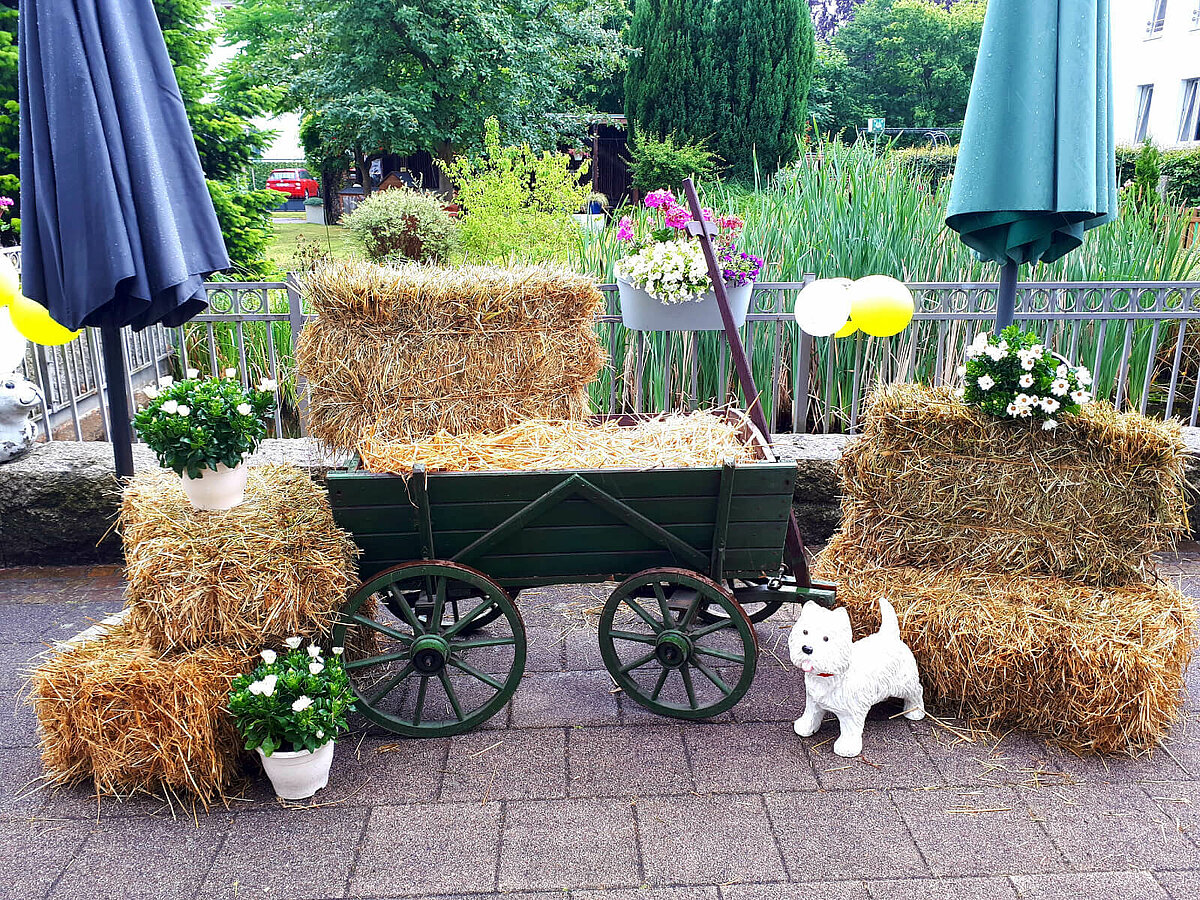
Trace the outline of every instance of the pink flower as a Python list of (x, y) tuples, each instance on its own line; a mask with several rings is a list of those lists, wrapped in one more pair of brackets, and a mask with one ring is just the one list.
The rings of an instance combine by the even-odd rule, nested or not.
[(630, 217), (626, 216), (620, 219), (618, 223), (618, 229), (616, 234), (616, 238), (621, 241), (632, 241), (635, 235), (633, 222)]
[(678, 229), (683, 229), (692, 219), (691, 212), (679, 205), (671, 205), (664, 210), (664, 221), (666, 226)]
[(676, 201), (672, 192), (666, 189), (649, 192), (645, 198), (644, 205), (649, 208), (670, 207), (675, 205)]
[(714, 219), (714, 213), (712, 209), (706, 207), (701, 209), (701, 216), (704, 221), (708, 222), (712, 222)]
[(8, 208), (14, 206), (14, 201), (12, 198), (5, 196), (0, 196), (0, 208)]
[(717, 223), (722, 230), (737, 231), (741, 229), (744, 225), (744, 220), (737, 216), (733, 215), (724, 215), (718, 218)]

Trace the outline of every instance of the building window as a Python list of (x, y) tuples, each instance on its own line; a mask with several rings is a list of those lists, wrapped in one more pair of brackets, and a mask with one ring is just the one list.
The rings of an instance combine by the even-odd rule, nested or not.
[(1180, 123), (1179, 142), (1193, 142), (1200, 141), (1200, 78), (1193, 78), (1183, 82), (1183, 100)]
[(1137, 115), (1135, 123), (1134, 143), (1144, 141), (1147, 133), (1149, 114), (1154, 88), (1152, 84), (1138, 85), (1138, 102)]
[(1149, 38), (1160, 36), (1164, 28), (1166, 9), (1166, 4), (1167, 0), (1152, 0), (1152, 10), (1150, 19), (1147, 25), (1147, 34)]

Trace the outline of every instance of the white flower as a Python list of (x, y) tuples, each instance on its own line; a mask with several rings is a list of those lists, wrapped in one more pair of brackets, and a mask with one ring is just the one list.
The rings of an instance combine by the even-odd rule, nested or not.
[(995, 381), (990, 375), (983, 375), (977, 381), (979, 388), (985, 391), (989, 390), (995, 386)]
[(1007, 352), (997, 347), (990, 345), (984, 349), (985, 354), (994, 361), (998, 361), (1004, 358)]
[(1054, 413), (1061, 406), (1060, 402), (1052, 397), (1045, 397), (1041, 399), (1040, 405), (1043, 410), (1048, 413)]
[(268, 697), (272, 696), (274, 693), (278, 679), (278, 675), (272, 674), (265, 677), (261, 683), (263, 687), (262, 694)]
[(177, 401), (172, 399), (166, 401), (161, 405), (160, 410), (165, 413), (170, 414), (174, 414), (179, 410), (179, 405)]
[(1080, 385), (1084, 386), (1088, 386), (1092, 384), (1092, 376), (1089, 370), (1084, 367), (1079, 367), (1076, 371), (1076, 378)]
[(321, 648), (314, 644), (310, 644), (307, 648), (307, 652), (310, 657), (314, 659), (319, 658), (321, 652)]
[(1057, 427), (1057, 421), (1053, 419), (1048, 419), (1043, 422), (1042, 429), (1045, 431), (1050, 431)]
[(179, 405), (177, 408), (177, 412), (180, 417), (187, 417), (190, 412), (190, 408), (185, 405)]
[(325, 667), (322, 663), (314, 661), (315, 662), (310, 663), (308, 667), (311, 674), (315, 676), (323, 672)]
[(265, 649), (261, 651), (260, 655), (264, 662), (269, 665), (275, 663), (277, 659), (277, 652), (271, 649)]
[(233, 379), (237, 377), (237, 368), (226, 368), (224, 371), (224, 377), (228, 379)]
[(264, 681), (253, 681), (247, 688), (250, 693), (256, 695), (262, 695), (264, 691)]
[(294, 636), (286, 639), (284, 643), (289, 649), (294, 650), (299, 648), (303, 640), (302, 636)]
[(325, 734), (323, 730), (318, 730), (316, 733), (316, 737), (319, 739), (323, 739), (325, 736)]
[(1090, 393), (1081, 388), (1071, 392), (1071, 399), (1076, 403), (1082, 405), (1087, 403), (1090, 401), (1091, 397)]
[(1024, 418), (1028, 418), (1032, 416), (1032, 406), (1025, 406), (1020, 411), (1020, 417)]
[(1006, 408), (1007, 414), (1013, 417), (1019, 416), (1020, 409), (1015, 402), (1010, 402)]
[(1007, 352), (1009, 348), (1006, 339), (1001, 339), (998, 343), (998, 349), (1003, 352)]
[(236, 411), (242, 416), (249, 415), (252, 411), (252, 406), (247, 403), (241, 403), (236, 407)]
[(953, 395), (958, 399), (962, 399), (965, 395), (965, 388), (960, 387), (953, 390)]
[(1060, 377), (1052, 383), (1050, 390), (1052, 394), (1058, 397), (1063, 397), (1069, 392), (1070, 386), (1065, 377)]
[(198, 378), (199, 374), (199, 369), (190, 367), (186, 371), (186, 375), (188, 379), (194, 379)]
[(1034, 344), (1028, 351), (1030, 354), (1040, 358), (1043, 354), (1045, 348), (1040, 344)]
[(291, 708), (294, 712), (301, 712), (311, 707), (313, 703), (312, 699), (305, 695), (302, 695), (292, 703)]
[(1020, 393), (1016, 396), (1015, 401), (1018, 406), (1026, 406), (1030, 405), (1032, 401), (1029, 395), (1024, 393)]
[(336, 656), (342, 655), (344, 651), (344, 647), (339, 646), (331, 648), (332, 654)]
[(1056, 368), (1056, 373), (1057, 377), (1061, 379), (1065, 379), (1069, 373), (1069, 369), (1067, 365), (1061, 364)]
[(986, 332), (978, 332), (971, 345), (978, 348), (983, 348), (989, 344), (989, 334)]
[(1036, 363), (1036, 359), (1033, 357), (1027, 356), (1021, 359), (1021, 366), (1024, 370), (1028, 371), (1032, 369)]
[(158, 381), (158, 386), (161, 388), (166, 388), (172, 385), (174, 380), (172, 376), (162, 376)]
[(156, 399), (159, 395), (158, 390), (152, 386), (148, 386), (144, 388), (144, 394), (148, 399), (152, 400)]
[(257, 389), (261, 393), (269, 393), (275, 391), (278, 386), (277, 381), (273, 379), (263, 378)]
[(966, 370), (965, 366), (959, 365), (956, 370), (956, 375), (959, 377), (964, 377), (966, 374)]
[(1033, 375), (1026, 373), (1019, 377), (1019, 387), (1028, 388), (1032, 386), (1034, 382)]

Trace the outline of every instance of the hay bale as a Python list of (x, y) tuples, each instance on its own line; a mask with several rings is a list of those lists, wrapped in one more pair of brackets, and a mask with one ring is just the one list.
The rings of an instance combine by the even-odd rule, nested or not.
[(349, 535), (335, 526), (326, 493), (301, 470), (286, 464), (250, 468), (244, 504), (227, 511), (199, 511), (190, 506), (177, 475), (164, 469), (141, 472), (125, 487), (119, 523), (125, 546), (129, 632), (157, 652), (214, 644), (254, 652), (296, 633), (323, 641), (331, 632), (337, 612), (357, 582), (354, 561), (358, 551)]
[(902, 635), (915, 654), (928, 697), (952, 714), (980, 719), (992, 726), (1015, 726), (1034, 731), (1076, 752), (1133, 753), (1154, 747), (1178, 718), (1183, 697), (1184, 674), (1197, 643), (1197, 605), (1166, 582), (1101, 588), (1050, 577), (1027, 577), (968, 569), (893, 568), (873, 563), (854, 543), (838, 535), (820, 555), (813, 574), (838, 581), (838, 601), (849, 609), (858, 638), (879, 628), (878, 596), (890, 598), (898, 613)]
[(861, 435), (851, 441), (842, 457), (843, 533), (867, 558), (886, 566), (966, 566), (1013, 574), (1052, 574), (1099, 585), (1121, 584), (1151, 576), (1151, 554), (1166, 548), (1187, 526), (1185, 455), (1179, 424), (1118, 413), (1108, 404), (1089, 404), (1080, 416), (1065, 417), (1053, 433), (989, 417), (955, 400), (949, 390), (900, 383), (875, 391), (865, 409)]
[(50, 783), (72, 783), (91, 778), (97, 794), (122, 796), (141, 791), (193, 795), (205, 805), (224, 796), (224, 790), (241, 775), (242, 742), (225, 707), (232, 680), (254, 664), (249, 653), (216, 646), (160, 656), (127, 630), (118, 628), (86, 642), (61, 645), (30, 674), (30, 693), (39, 724), (42, 760)]
[(410, 441), (442, 431), (454, 433), (497, 431), (528, 418), (579, 420), (589, 412), (587, 386), (596, 379), (604, 359), (594, 324), (604, 302), (592, 279), (563, 269), (544, 267), (501, 268), (472, 266), (444, 269), (412, 264), (394, 268), (355, 261), (332, 263), (312, 273), (305, 281), (305, 298), (317, 318), (305, 325), (297, 345), (298, 372), (309, 384), (308, 422), (312, 435), (333, 447), (352, 450), (364, 436)]

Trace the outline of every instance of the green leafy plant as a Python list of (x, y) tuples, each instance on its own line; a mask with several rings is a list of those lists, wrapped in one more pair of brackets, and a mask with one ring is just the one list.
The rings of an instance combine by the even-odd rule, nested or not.
[(692, 177), (696, 182), (709, 181), (716, 177), (721, 162), (704, 140), (691, 141), (669, 134), (661, 138), (635, 130), (629, 149), (629, 162), (634, 186), (643, 191), (678, 188), (685, 178)]
[(343, 664), (341, 647), (333, 647), (327, 655), (316, 643), (302, 649), (303, 638), (291, 637), (280, 650), (266, 649), (261, 652), (261, 661), (252, 672), (240, 676), (232, 682), (228, 706), (248, 750), (260, 749), (267, 757), (276, 752), (314, 751), (348, 729), (348, 714), (354, 707), (353, 693)]
[(323, 199), (319, 197), (312, 197), (304, 200), (304, 205), (307, 207), (320, 207), (324, 205)]
[(266, 418), (274, 406), (275, 382), (265, 379), (253, 391), (242, 387), (229, 370), (227, 378), (191, 379), (176, 382), (168, 377), (161, 380), (158, 388), (144, 389), (151, 402), (136, 414), (133, 420), (134, 429), (156, 454), (161, 465), (196, 479), (204, 469), (215, 469), (219, 463), (233, 469), (259, 446), (266, 435)]
[(360, 204), (343, 222), (369, 258), (375, 261), (394, 259), (440, 262), (446, 260), (458, 245), (457, 227), (438, 198), (432, 195), (405, 189), (394, 189), (374, 193)]
[(462, 210), (459, 223), (463, 246), (468, 256), (487, 261), (515, 258), (552, 259), (564, 257), (578, 245), (578, 228), (571, 216), (586, 205), (591, 195), (590, 186), (581, 180), (587, 170), (572, 170), (569, 156), (551, 151), (536, 151), (527, 144), (508, 146), (501, 144), (498, 121), (491, 117), (486, 122), (482, 155), (458, 158), (442, 167), (458, 189), (457, 200)]
[(1013, 324), (1003, 330), (999, 338), (987, 332), (980, 332), (966, 351), (966, 363), (958, 370), (965, 384), (957, 391), (964, 402), (996, 417), (1041, 422), (1043, 430), (1050, 431), (1058, 425), (1058, 416), (1075, 414), (1092, 399), (1092, 375), (1085, 367), (1070, 365), (1045, 346), (1035, 332), (1022, 332)]

